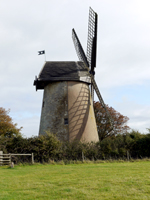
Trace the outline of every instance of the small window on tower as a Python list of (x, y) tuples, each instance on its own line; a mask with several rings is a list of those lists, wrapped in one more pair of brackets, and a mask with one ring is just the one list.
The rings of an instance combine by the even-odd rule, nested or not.
[(44, 100), (43, 103), (42, 107), (44, 108)]
[(64, 118), (64, 124), (67, 125), (68, 125), (68, 118)]

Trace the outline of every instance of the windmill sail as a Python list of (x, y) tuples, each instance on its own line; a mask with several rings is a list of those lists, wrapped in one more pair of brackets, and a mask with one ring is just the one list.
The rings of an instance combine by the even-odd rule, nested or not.
[[(87, 48), (87, 59), (89, 64), (90, 72), (93, 76), (93, 78), (95, 73), (94, 69), (96, 66), (96, 58), (97, 42), (97, 25), (98, 17), (97, 12), (96, 14), (90, 6), (89, 13), (88, 31)], [(93, 84), (91, 84), (91, 96), (94, 102), (94, 91)]]
[(91, 77), (91, 81), (92, 83), (98, 98), (103, 108), (104, 108), (110, 123), (112, 129), (114, 129), (113, 125), (114, 125), (113, 121), (106, 107), (102, 97), (99, 90), (94, 78), (92, 74)]
[(76, 33), (74, 29), (72, 29), (72, 38), (74, 43), (75, 49), (77, 53), (79, 60), (85, 63), (88, 68), (89, 66), (86, 55), (85, 54), (81, 44)]

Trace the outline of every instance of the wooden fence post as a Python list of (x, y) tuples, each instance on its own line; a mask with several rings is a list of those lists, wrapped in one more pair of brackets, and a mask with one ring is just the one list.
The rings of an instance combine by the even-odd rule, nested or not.
[(10, 159), (9, 157), (10, 166), (12, 162), (11, 161), (11, 155), (10, 153)]
[(129, 151), (127, 149), (127, 159), (129, 162)]
[(84, 154), (82, 150), (82, 160), (84, 163)]
[(32, 152), (32, 164), (34, 164), (34, 154)]
[(3, 151), (0, 151), (0, 166), (2, 166), (3, 162)]

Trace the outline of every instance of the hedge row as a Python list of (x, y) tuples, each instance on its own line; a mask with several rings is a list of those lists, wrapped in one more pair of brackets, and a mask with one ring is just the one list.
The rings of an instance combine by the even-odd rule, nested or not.
[[(24, 138), (20, 137), (10, 138), (0, 137), (0, 150), (6, 153), (34, 153), (34, 157), (36, 162), (48, 162), (51, 160), (59, 161), (57, 160), (80, 160), (87, 159), (91, 160), (108, 159), (122, 159), (139, 158), (150, 157), (150, 134), (143, 135), (137, 132), (133, 131), (131, 133), (127, 133), (122, 135), (120, 134), (116, 136), (110, 137), (112, 138), (107, 138), (97, 143), (88, 143), (74, 142), (70, 143), (66, 142), (60, 142), (55, 135), (51, 134), (46, 136), (42, 136), (29, 138)], [(15, 163), (20, 162), (31, 162), (31, 157), (21, 156), (19, 157), (14, 157), (13, 160)]]

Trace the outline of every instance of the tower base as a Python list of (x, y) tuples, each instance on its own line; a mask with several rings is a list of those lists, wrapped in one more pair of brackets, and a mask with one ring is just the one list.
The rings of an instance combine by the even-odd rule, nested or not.
[(85, 142), (95, 142), (99, 141), (97, 129), (94, 112), (93, 107), (93, 102), (92, 102), (88, 84), (87, 83), (72, 81), (61, 81), (57, 82), (54, 82), (47, 85), (44, 89), (43, 103), (42, 108), (39, 135), (45, 135), (47, 130), (51, 133), (56, 134), (59, 140), (64, 141), (73, 141), (75, 140)]

